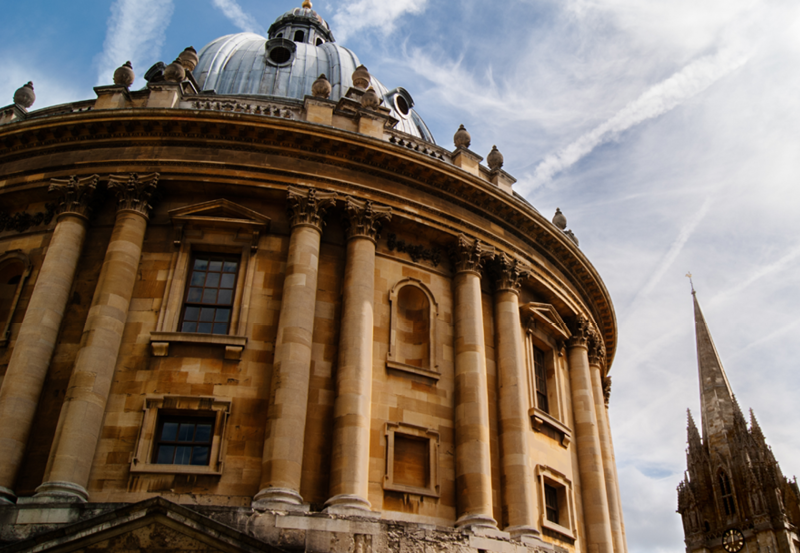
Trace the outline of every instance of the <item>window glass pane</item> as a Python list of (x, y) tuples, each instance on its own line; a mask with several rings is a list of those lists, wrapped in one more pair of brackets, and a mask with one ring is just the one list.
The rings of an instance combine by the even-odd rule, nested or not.
[(223, 262), (219, 260), (215, 260), (217, 261), (210, 261), (208, 267), (208, 271), (220, 272), (222, 269)]
[(205, 322), (209, 322), (214, 320), (215, 308), (202, 308), (200, 312), (200, 319), (198, 320)]
[(156, 464), (173, 464), (174, 446), (169, 446), (163, 445), (159, 446), (158, 453), (156, 460)]
[(201, 446), (194, 446), (191, 461), (191, 465), (209, 465), (209, 448)]
[(202, 299), (202, 303), (209, 304), (216, 304), (217, 290), (215, 289), (205, 289), (203, 293)]
[(220, 283), (220, 288), (233, 288), (235, 284), (235, 274), (227, 273), (222, 275)]
[(214, 323), (213, 330), (212, 334), (227, 334), (228, 327), (228, 323)]
[(196, 307), (187, 307), (184, 314), (184, 321), (197, 321), (200, 309)]
[(183, 322), (181, 329), (181, 332), (196, 332), (197, 330), (197, 323), (193, 322)]
[(202, 288), (193, 288), (195, 287), (189, 289), (189, 292), (187, 297), (187, 301), (192, 303), (200, 301), (202, 296), (203, 291)]
[(178, 423), (169, 422), (165, 422), (162, 428), (161, 441), (173, 441), (176, 439), (178, 428)]
[(219, 292), (217, 303), (223, 305), (230, 305), (232, 302), (232, 298), (233, 290), (227, 290), (222, 289)]
[(208, 334), (212, 333), (213, 323), (199, 323), (198, 325), (197, 332), (200, 333)]
[(220, 278), (220, 273), (208, 273), (205, 283), (206, 287), (211, 287), (215, 288), (219, 286)]
[(215, 322), (227, 322), (229, 319), (230, 309), (218, 308), (215, 315)]
[(207, 442), (211, 442), (211, 438), (212, 424), (198, 424), (195, 435), (194, 441), (200, 443)]
[(190, 423), (180, 423), (180, 429), (178, 435), (178, 441), (191, 441), (193, 440), (195, 425)]
[(192, 446), (179, 446), (176, 448), (174, 464), (186, 465), (190, 464), (191, 458), (191, 454)]
[(237, 263), (232, 261), (225, 261), (223, 271), (227, 273), (235, 273), (237, 269)]
[(196, 271), (192, 273), (190, 284), (194, 286), (203, 286), (205, 279), (206, 272), (200, 272)]
[(208, 260), (206, 259), (197, 258), (195, 261), (194, 265), (194, 269), (204, 271), (207, 269), (208, 264)]

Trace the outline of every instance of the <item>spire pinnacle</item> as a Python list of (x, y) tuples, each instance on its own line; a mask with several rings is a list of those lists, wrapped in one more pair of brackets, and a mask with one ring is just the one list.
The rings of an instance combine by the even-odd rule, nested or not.
[(691, 272), (687, 272), (687, 274), (685, 275), (690, 281), (691, 291), (692, 295), (695, 295), (696, 293), (694, 288), (692, 279), (693, 275), (692, 276)]

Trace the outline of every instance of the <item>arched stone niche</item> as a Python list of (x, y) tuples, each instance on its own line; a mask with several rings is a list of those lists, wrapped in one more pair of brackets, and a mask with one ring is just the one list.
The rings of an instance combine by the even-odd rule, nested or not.
[(0, 334), (0, 347), (6, 347), (10, 341), (11, 333), (11, 323), (14, 315), (25, 283), (31, 271), (31, 264), (28, 256), (18, 250), (13, 250), (0, 255), (0, 323), (2, 330)]
[(439, 376), (435, 347), (436, 341), (436, 319), (438, 315), (438, 305), (432, 293), (420, 280), (410, 277), (399, 281), (389, 293), (390, 313), (390, 325), (389, 348), (387, 358), (387, 368), (420, 375), (438, 380)]

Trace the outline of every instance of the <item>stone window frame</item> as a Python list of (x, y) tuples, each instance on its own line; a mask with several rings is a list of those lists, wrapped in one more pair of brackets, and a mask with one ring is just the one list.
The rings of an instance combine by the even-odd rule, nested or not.
[[(440, 498), (439, 468), (439, 450), (440, 434), (431, 428), (399, 422), (387, 422), (385, 425), (386, 453), (385, 472), (383, 484), (383, 490)], [(396, 434), (418, 438), (428, 439), (429, 465), (429, 481), (427, 487), (419, 487), (396, 483), (394, 478), (395, 439)]]
[[(218, 199), (169, 211), (173, 227), (173, 243), (178, 249), (173, 254), (155, 332), (151, 332), (150, 338), (153, 356), (168, 357), (170, 343), (187, 343), (214, 345), (225, 348), (225, 360), (239, 360), (247, 341), (246, 332), (256, 267), (256, 254), (261, 235), (269, 229), (271, 219), (254, 211), (224, 199)], [(185, 333), (179, 331), (188, 279), (191, 271), (190, 262), (197, 253), (229, 255), (239, 255), (239, 269), (235, 291), (229, 333), (225, 335)]]
[[(542, 529), (557, 533), (572, 540), (576, 540), (575, 523), (574, 496), (572, 482), (562, 473), (548, 466), (539, 464), (536, 468), (537, 489), (540, 517), (540, 525)], [(545, 483), (558, 491), (559, 523), (555, 523), (549, 520), (546, 515), (545, 492)]]
[[(730, 519), (737, 516), (738, 512), (738, 507), (732, 479), (730, 477), (730, 473), (722, 466), (718, 466), (716, 473), (716, 479), (715, 486), (719, 491), (720, 513), (724, 513), (726, 518)], [(726, 484), (729, 492), (726, 494), (724, 488)]]
[(10, 306), (8, 315), (4, 321), (0, 321), (2, 328), (2, 332), (0, 335), (0, 348), (8, 346), (11, 336), (12, 329), (11, 328), (12, 321), (17, 309), (22, 292), (32, 270), (32, 264), (28, 256), (20, 250), (9, 250), (0, 256), (0, 268), (6, 263), (19, 262), (24, 266)]
[[(227, 422), (230, 415), (232, 403), (230, 398), (207, 396), (160, 395), (146, 395), (143, 410), (143, 416), (136, 442), (136, 447), (131, 461), (130, 472), (138, 474), (146, 473), (153, 474), (188, 474), (219, 476), (223, 473)], [(209, 465), (187, 465), (157, 464), (153, 462), (154, 449), (157, 444), (156, 438), (160, 416), (195, 416), (202, 414), (214, 417), (214, 426)]]
[[(421, 280), (411, 277), (407, 277), (397, 282), (389, 293), (390, 315), (390, 322), (389, 343), (386, 364), (387, 368), (418, 375), (438, 381), (440, 377), (436, 355), (436, 330), (439, 307), (432, 292)], [(429, 304), (429, 369), (417, 367), (400, 362), (398, 356), (399, 345), (397, 340), (398, 306), (398, 299), (400, 291), (407, 286), (412, 286), (418, 289), (427, 297)]]
[[(534, 431), (545, 433), (557, 439), (562, 447), (567, 448), (571, 442), (572, 431), (566, 423), (568, 419), (564, 391), (559, 372), (562, 361), (565, 342), (572, 334), (553, 306), (545, 303), (530, 302), (520, 307), (523, 324), (529, 408), (529, 413)], [(544, 361), (547, 378), (547, 391), (549, 410), (545, 411), (537, 407), (534, 355), (534, 348), (544, 353)]]

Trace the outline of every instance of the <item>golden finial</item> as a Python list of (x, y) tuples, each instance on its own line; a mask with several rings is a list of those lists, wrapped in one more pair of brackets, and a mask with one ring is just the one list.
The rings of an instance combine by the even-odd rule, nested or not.
[(692, 292), (692, 294), (695, 294), (695, 291), (693, 285), (692, 276), (691, 272), (687, 272), (687, 274), (685, 275), (690, 281), (691, 288)]
[(308, 9), (312, 9), (312, 4), (310, 0), (303, 0), (302, 4), (302, 8)]

